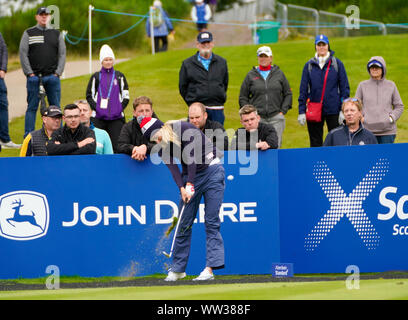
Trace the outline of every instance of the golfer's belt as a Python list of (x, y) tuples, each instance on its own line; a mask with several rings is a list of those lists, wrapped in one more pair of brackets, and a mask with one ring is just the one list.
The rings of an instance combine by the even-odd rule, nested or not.
[(224, 108), (224, 106), (206, 106), (206, 109), (215, 110), (223, 110)]

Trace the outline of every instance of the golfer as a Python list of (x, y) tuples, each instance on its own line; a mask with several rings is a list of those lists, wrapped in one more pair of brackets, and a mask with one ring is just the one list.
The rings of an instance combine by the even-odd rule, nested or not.
[[(166, 281), (175, 281), (186, 276), (185, 272), (189, 258), (193, 223), (198, 210), (201, 198), (204, 197), (205, 211), (206, 253), (206, 267), (195, 280), (214, 280), (213, 270), (224, 268), (224, 246), (223, 239), (220, 233), (220, 225), (219, 212), (223, 199), (225, 184), (225, 172), (218, 156), (217, 149), (207, 137), (200, 130), (190, 123), (181, 121), (172, 121), (165, 124), (158, 119), (140, 116), (138, 120), (143, 134), (149, 139), (157, 143), (160, 148), (159, 154), (169, 169), (180, 191), (181, 198), (180, 208), (185, 205), (184, 211), (179, 221), (178, 231), (176, 235), (171, 266)], [(180, 161), (182, 168), (182, 173), (174, 159), (176, 158)]]

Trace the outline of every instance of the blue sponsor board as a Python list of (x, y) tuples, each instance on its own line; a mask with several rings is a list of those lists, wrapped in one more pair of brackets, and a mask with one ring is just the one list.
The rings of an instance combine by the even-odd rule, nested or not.
[[(164, 273), (170, 262), (161, 252), (170, 250), (173, 233), (168, 238), (164, 235), (171, 222), (172, 215), (178, 211), (180, 195), (168, 169), (164, 164), (155, 165), (151, 161), (137, 162), (124, 155), (105, 156), (66, 156), (23, 158), (0, 158), (1, 166), (5, 168), (0, 187), (0, 254), (5, 258), (0, 265), (0, 278), (35, 277), (44, 276), (47, 266), (56, 265), (62, 275), (98, 276), (126, 276)], [(277, 181), (277, 152), (260, 155), (251, 166), (245, 152), (238, 154), (233, 152), (226, 155), (226, 161), (234, 164), (224, 164), (227, 178), (224, 200), (220, 213), (222, 224), (221, 231), (225, 242), (226, 267), (217, 274), (258, 273), (269, 273), (272, 261), (279, 261), (278, 186), (271, 181)], [(202, 202), (193, 231), (192, 248), (187, 273), (198, 274), (205, 265), (204, 205)], [(268, 232), (260, 232), (259, 226), (268, 226)], [(268, 169), (259, 170), (258, 165)]]
[[(226, 267), (216, 274), (271, 274), (273, 264), (288, 261), (296, 267), (296, 273), (324, 273), (345, 272), (347, 266), (357, 265), (362, 273), (408, 269), (408, 257), (405, 253), (408, 246), (408, 182), (404, 155), (408, 153), (408, 144), (368, 146), (278, 150), (255, 153), (227, 151), (225, 155), (226, 186), (223, 204), (220, 211), (221, 231), (225, 243)], [(21, 158), (0, 158), (1, 165), (4, 169), (0, 186), (0, 254), (4, 257), (0, 266), (0, 278), (44, 277), (47, 266), (57, 265), (62, 275), (99, 276), (134, 276), (165, 272), (171, 261), (161, 253), (170, 249), (173, 234), (165, 238), (165, 233), (178, 209), (180, 194), (165, 164), (155, 164), (157, 159), (137, 162), (124, 155), (103, 156), (73, 156)], [(205, 241), (204, 206), (202, 202), (193, 229), (192, 245), (187, 274), (198, 274), (205, 265)]]
[(408, 270), (408, 257), (405, 253), (408, 243), (408, 235), (406, 231), (408, 206), (406, 203), (408, 191), (408, 178), (403, 155), (407, 153), (408, 148), (405, 144), (341, 147), (288, 150), (279, 154), (280, 215), (281, 257), (282, 261), (292, 261), (296, 266), (296, 272), (309, 273), (345, 272), (348, 265), (357, 265), (361, 272), (373, 272), (391, 270)]

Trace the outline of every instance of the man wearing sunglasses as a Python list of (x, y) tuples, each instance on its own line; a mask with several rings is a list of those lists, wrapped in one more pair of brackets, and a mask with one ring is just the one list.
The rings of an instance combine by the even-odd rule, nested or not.
[(94, 131), (80, 122), (80, 110), (78, 106), (74, 104), (70, 104), (64, 107), (63, 120), (65, 125), (52, 133), (51, 139), (47, 144), (47, 155), (69, 155), (92, 154), (96, 154), (96, 140)]
[(325, 140), (323, 146), (345, 146), (358, 145), (377, 144), (377, 140), (373, 133), (363, 127), (362, 120), (363, 119), (362, 112), (363, 107), (360, 100), (356, 98), (348, 98), (343, 101), (341, 112), (343, 112), (345, 119), (343, 125), (330, 131)]

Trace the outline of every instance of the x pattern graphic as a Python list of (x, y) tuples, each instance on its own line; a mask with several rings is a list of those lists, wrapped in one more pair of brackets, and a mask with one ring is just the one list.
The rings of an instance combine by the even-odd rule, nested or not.
[(314, 167), (313, 174), (318, 182), (330, 203), (330, 208), (308, 235), (305, 240), (305, 249), (308, 251), (313, 251), (319, 246), (321, 242), (345, 215), (351, 223), (366, 247), (370, 250), (378, 248), (380, 237), (364, 211), (362, 204), (375, 187), (387, 173), (389, 169), (389, 160), (380, 158), (369, 172), (348, 196), (346, 194), (324, 161), (319, 161)]

